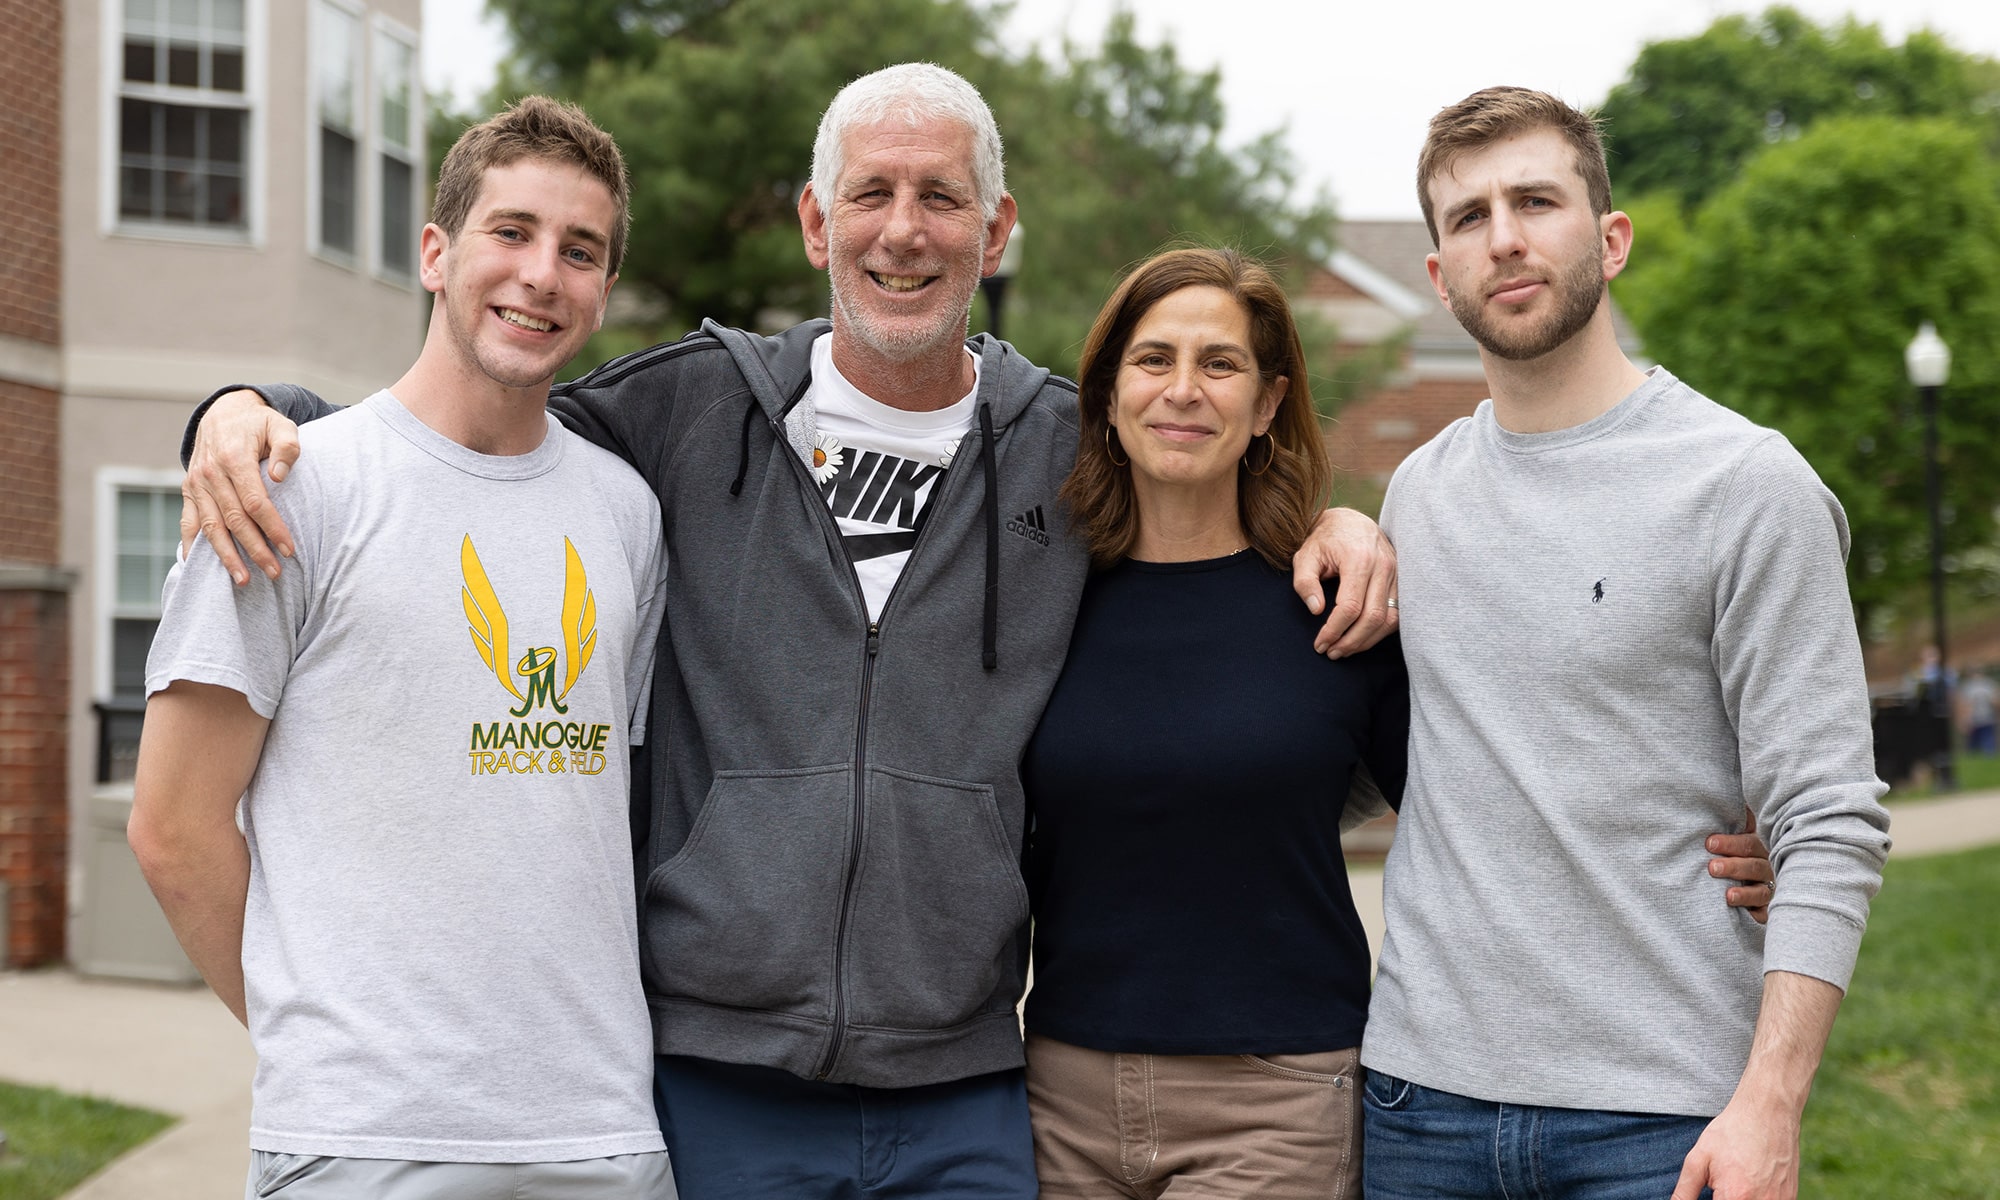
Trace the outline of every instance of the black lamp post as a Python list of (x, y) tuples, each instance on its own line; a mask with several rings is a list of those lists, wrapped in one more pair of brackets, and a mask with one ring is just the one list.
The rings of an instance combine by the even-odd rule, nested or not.
[(1924, 422), (1925, 479), (1930, 535), (1930, 565), (1934, 640), (1937, 654), (1937, 677), (1931, 693), (1933, 710), (1941, 730), (1940, 750), (1934, 764), (1935, 779), (1941, 791), (1956, 788), (1952, 749), (1953, 735), (1946, 619), (1942, 508), (1936, 419), (1939, 391), (1948, 379), (1952, 353), (1929, 321), (1925, 321), (1905, 352), (1907, 374), (1920, 393)]
[(988, 330), (995, 338), (1004, 340), (1002, 321), (1002, 314), (1008, 285), (1019, 269), (1021, 261), (1022, 230), (1018, 221), (1013, 228), (994, 273), (981, 279), (979, 286), (986, 299), (988, 311)]

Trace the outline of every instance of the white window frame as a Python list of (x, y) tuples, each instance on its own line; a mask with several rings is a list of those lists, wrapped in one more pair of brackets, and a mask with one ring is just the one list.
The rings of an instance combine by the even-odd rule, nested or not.
[[(372, 224), (372, 205), (368, 191), (371, 115), (368, 110), (372, 92), (368, 59), (369, 27), (366, 10), (354, 0), (311, 0), (307, 5), (307, 73), (309, 81), (305, 118), (307, 244), (311, 253), (329, 263), (357, 270), (365, 260), (367, 241)], [(356, 161), (354, 222), (356, 249), (352, 252), (325, 245), (321, 239), (322, 165), (320, 107), (322, 96), (320, 70), (320, 28), (317, 10), (322, 7), (333, 8), (353, 18), (356, 39), (353, 90), (355, 108), (354, 127)]]
[(270, 149), (267, 136), (270, 43), (266, 0), (244, 0), (245, 79), (243, 93), (202, 93), (211, 108), (237, 108), (247, 113), (243, 146), (247, 160), (244, 181), (245, 226), (236, 228), (126, 218), (121, 215), (119, 191), (121, 100), (127, 98), (182, 105), (197, 97), (187, 89), (161, 84), (126, 84), (123, 78), (124, 0), (101, 0), (100, 11), (99, 232), (103, 235), (180, 242), (265, 246), (268, 233), (267, 195)]
[[(371, 217), (367, 259), (371, 273), (379, 280), (413, 292), (417, 287), (417, 251), (412, 247), (410, 272), (390, 267), (382, 256), (382, 240), (386, 217), (382, 203), (382, 156), (391, 154), (406, 161), (411, 169), (410, 230), (419, 234), (425, 224), (425, 196), (430, 184), (426, 142), (426, 102), (419, 32), (378, 12), (371, 18), (367, 52), (369, 63), (367, 95), (370, 152), (366, 170), (362, 173), (369, 191), (367, 209)], [(391, 150), (381, 128), (381, 83), (385, 74), (375, 57), (382, 38), (397, 41), (410, 51), (410, 101), (406, 151)]]
[(178, 490), (185, 475), (181, 470), (120, 467), (101, 467), (96, 473), (95, 543), (91, 550), (96, 572), (92, 638), (94, 647), (93, 684), (95, 700), (105, 703), (112, 699), (113, 622), (122, 618), (154, 619), (159, 615), (157, 602), (152, 611), (143, 614), (122, 606), (117, 592), (117, 498), (121, 489)]

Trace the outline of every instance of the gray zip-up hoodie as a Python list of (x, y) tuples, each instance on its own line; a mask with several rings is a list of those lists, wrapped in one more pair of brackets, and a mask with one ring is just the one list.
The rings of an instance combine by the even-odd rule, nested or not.
[[(550, 408), (580, 434), (630, 460), (660, 496), (668, 561), (667, 599), (645, 745), (634, 778), (643, 967), (658, 1052), (778, 1067), (809, 1078), (890, 1087), (934, 1083), (1022, 1064), (1016, 1010), (1027, 962), (1027, 899), (1019, 871), (1026, 816), (1017, 764), (1061, 667), (1089, 560), (1056, 496), (1075, 459), (1075, 389), (984, 334), (968, 344), (982, 358), (976, 422), (939, 484), (903, 573), (873, 626), (834, 519), (800, 455), (809, 446), (799, 415), (813, 341), (828, 325), (814, 320), (770, 339), (710, 324), (685, 339), (618, 359), (553, 393)], [(298, 388), (258, 389), (296, 421), (332, 410)], [(1042, 507), (1046, 540), (1008, 530), (1010, 519)]]

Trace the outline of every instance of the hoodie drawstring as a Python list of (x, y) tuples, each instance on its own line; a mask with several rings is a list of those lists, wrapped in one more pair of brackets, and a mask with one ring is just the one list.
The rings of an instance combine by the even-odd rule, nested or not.
[[(748, 470), (750, 430), (761, 408), (753, 395), (741, 426), (739, 446), (739, 463), (737, 473), (729, 488), (731, 496), (740, 496)], [(774, 433), (781, 442), (785, 440), (784, 423), (790, 413), (801, 401), (811, 385), (811, 375), (802, 379), (776, 419), (772, 422)]]
[(999, 584), (999, 565), (997, 475), (995, 440), (990, 403), (980, 405), (979, 412), (982, 437), (982, 457), (986, 486), (986, 565), (983, 617), (982, 666), (987, 671), (995, 670), (997, 666), (997, 607)]
[(746, 410), (741, 426), (739, 452), (739, 463), (736, 475), (729, 487), (730, 496), (740, 496), (748, 468), (750, 431), (755, 418), (759, 411), (759, 405), (753, 396)]

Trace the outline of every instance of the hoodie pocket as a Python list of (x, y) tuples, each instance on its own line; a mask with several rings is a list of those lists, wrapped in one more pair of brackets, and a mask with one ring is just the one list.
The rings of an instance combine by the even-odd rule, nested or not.
[(838, 766), (778, 772), (718, 772), (684, 847), (648, 877), (644, 953), (650, 992), (731, 1007), (783, 1012), (827, 1021), (832, 1015), (832, 966), (851, 807), (851, 771)]
[(863, 849), (850, 914), (848, 970), (849, 1020), (858, 1026), (929, 1031), (956, 1026), (994, 1007), (988, 1003), (1004, 972), (1019, 969), (1009, 962), (1015, 937), (1024, 931), (1029, 906), (1017, 853), (1005, 831), (991, 786), (872, 769)]

